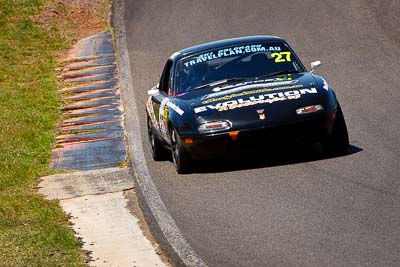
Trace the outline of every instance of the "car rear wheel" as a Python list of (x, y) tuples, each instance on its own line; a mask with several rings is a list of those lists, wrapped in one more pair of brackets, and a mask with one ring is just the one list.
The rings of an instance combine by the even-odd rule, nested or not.
[(347, 128), (343, 114), (339, 103), (337, 103), (337, 111), (335, 120), (331, 132), (326, 139), (321, 142), (323, 149), (329, 154), (336, 154), (343, 153), (349, 146), (349, 140)]
[(171, 132), (172, 157), (175, 168), (178, 174), (182, 174), (187, 173), (190, 171), (191, 165), (191, 160), (190, 156), (183, 146), (182, 145), (181, 141), (175, 129), (172, 129)]
[(157, 161), (161, 161), (166, 159), (167, 157), (167, 153), (166, 149), (162, 146), (162, 144), (154, 133), (154, 129), (153, 129), (151, 121), (149, 117), (147, 119), (148, 137), (151, 150), (151, 152), (153, 160)]

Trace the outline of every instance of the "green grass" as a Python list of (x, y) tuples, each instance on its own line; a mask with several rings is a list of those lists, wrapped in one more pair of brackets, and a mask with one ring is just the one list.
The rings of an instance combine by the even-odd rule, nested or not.
[(46, 25), (45, 29), (32, 19), (47, 0), (0, 0), (0, 266), (84, 266), (84, 258), (80, 249), (80, 244), (68, 226), (68, 216), (64, 214), (56, 201), (45, 201), (35, 190), (39, 176), (47, 175), (51, 148), (59, 115), (60, 100), (56, 92), (57, 82), (54, 70), (57, 66), (55, 59), (56, 53), (66, 49), (68, 45), (60, 36), (55, 25)]

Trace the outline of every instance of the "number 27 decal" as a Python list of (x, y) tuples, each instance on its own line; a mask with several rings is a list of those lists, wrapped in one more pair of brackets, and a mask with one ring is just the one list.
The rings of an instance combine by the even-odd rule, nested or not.
[(290, 62), (291, 60), (291, 52), (289, 51), (287, 52), (275, 52), (270, 55), (274, 58), (275, 58), (275, 62), (277, 63), (286, 62)]

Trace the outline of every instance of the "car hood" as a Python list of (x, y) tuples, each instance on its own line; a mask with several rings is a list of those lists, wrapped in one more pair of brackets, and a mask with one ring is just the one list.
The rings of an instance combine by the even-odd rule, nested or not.
[(299, 74), (283, 75), (268, 79), (248, 81), (233, 84), (221, 85), (192, 92), (180, 97), (186, 104), (191, 107), (199, 123), (203, 123), (208, 121), (227, 120), (232, 123), (232, 128), (253, 127), (258, 127), (253, 123), (260, 124), (264, 124), (268, 122), (284, 123), (288, 121), (292, 121), (297, 116), (296, 109), (307, 106), (321, 104), (319, 105), (326, 106), (329, 96), (329, 90), (327, 85), (322, 78), (306, 73), (297, 73)]

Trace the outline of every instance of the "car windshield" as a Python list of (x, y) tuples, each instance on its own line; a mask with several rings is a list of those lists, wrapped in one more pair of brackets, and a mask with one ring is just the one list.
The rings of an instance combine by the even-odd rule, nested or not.
[(182, 59), (178, 62), (176, 76), (177, 74), (177, 81), (176, 90), (178, 94), (208, 87), (208, 85), (212, 86), (216, 84), (227, 83), (244, 79), (253, 79), (288, 73), (300, 72), (305, 71), (291, 50), (285, 43), (279, 42), (270, 42), (268, 43), (252, 44), (226, 47), (192, 55)]

